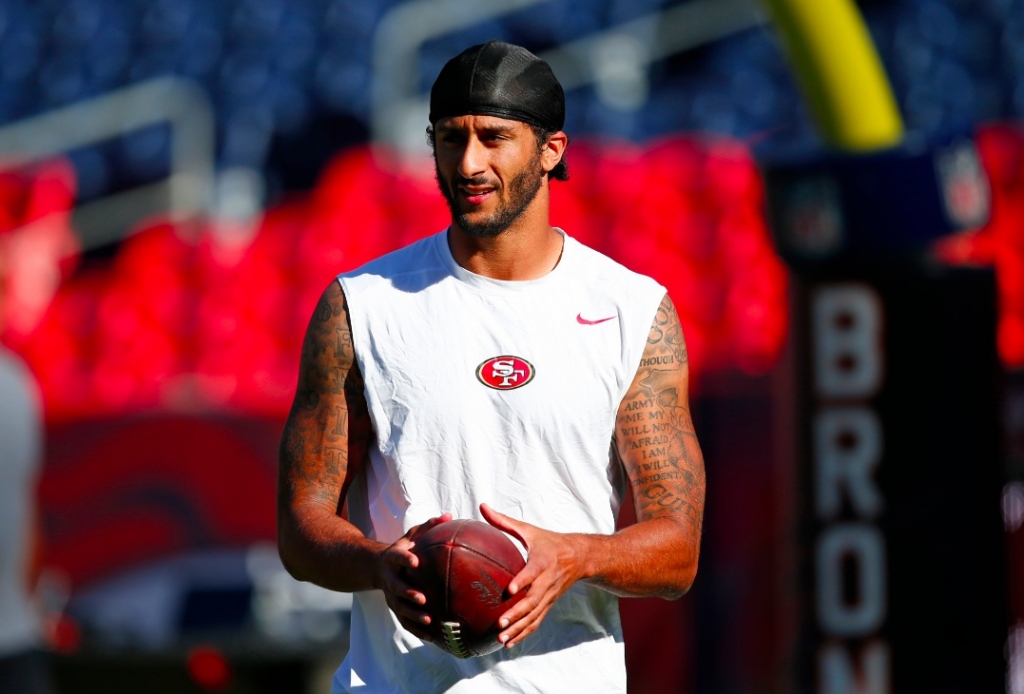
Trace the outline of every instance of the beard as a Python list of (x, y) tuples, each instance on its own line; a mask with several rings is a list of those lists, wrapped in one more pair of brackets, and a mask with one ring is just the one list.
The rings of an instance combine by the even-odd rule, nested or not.
[(439, 189), (451, 213), (453, 223), (469, 235), (480, 238), (487, 238), (499, 235), (515, 222), (533, 201), (541, 187), (545, 174), (540, 163), (540, 156), (539, 152), (524, 169), (512, 178), (504, 192), (506, 196), (498, 201), (497, 209), (487, 218), (475, 221), (470, 220), (468, 215), (460, 210), (454, 192), (459, 184), (474, 185), (484, 185), (490, 182), (482, 177), (467, 179), (457, 175), (450, 184), (444, 180), (439, 170), (435, 158), (435, 175)]

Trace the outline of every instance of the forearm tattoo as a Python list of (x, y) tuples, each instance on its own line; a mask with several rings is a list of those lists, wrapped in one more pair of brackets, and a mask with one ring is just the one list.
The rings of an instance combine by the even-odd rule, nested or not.
[(672, 303), (667, 294), (658, 309), (636, 377), (619, 410), (616, 437), (618, 450), (631, 483), (637, 518), (643, 520), (669, 514), (686, 517), (695, 532), (700, 533), (704, 506), (705, 478), (703, 461), (691, 419), (686, 392), (688, 358), (682, 331)]

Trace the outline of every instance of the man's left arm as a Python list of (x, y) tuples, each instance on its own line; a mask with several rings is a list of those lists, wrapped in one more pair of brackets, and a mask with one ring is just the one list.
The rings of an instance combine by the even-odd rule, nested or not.
[(704, 464), (691, 419), (688, 398), (688, 358), (679, 319), (667, 294), (658, 308), (638, 370), (618, 410), (615, 443), (629, 482), (638, 522), (611, 535), (569, 534), (557, 533), (524, 523), (482, 506), (486, 520), (521, 539), (529, 551), (528, 563), (508, 588), (513, 593), (526, 589), (528, 594), (501, 619), (509, 626), (498, 636), (509, 646), (516, 644), (536, 629), (555, 601), (577, 581), (583, 580), (621, 596), (658, 596), (674, 600), (689, 590), (697, 571), (705, 492)]

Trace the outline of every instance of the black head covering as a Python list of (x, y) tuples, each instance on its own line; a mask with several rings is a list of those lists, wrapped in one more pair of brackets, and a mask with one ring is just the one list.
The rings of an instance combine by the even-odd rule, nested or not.
[(499, 41), (492, 41), (469, 48), (450, 60), (441, 70), (431, 90), (429, 119), (431, 124), (448, 117), (466, 115), (487, 115), (521, 121), (547, 130), (558, 131), (564, 126), (565, 102), (563, 89), (547, 63), (522, 47)]

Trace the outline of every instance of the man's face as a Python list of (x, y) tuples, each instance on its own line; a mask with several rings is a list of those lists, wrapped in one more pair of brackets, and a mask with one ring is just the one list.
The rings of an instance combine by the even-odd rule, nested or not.
[(461, 116), (441, 120), (435, 126), (435, 163), (438, 186), (451, 211), (453, 223), (468, 234), (479, 237), (495, 237), (510, 226), (530, 206), (544, 182), (546, 173), (542, 165), (540, 148), (533, 131), (526, 123), (489, 116)]

